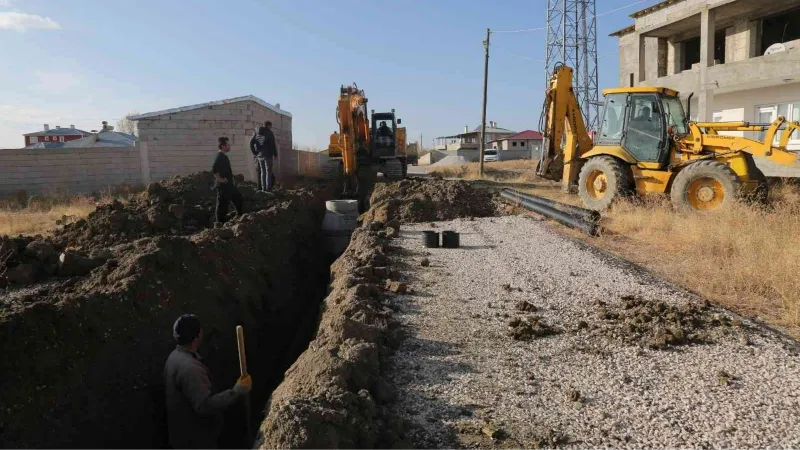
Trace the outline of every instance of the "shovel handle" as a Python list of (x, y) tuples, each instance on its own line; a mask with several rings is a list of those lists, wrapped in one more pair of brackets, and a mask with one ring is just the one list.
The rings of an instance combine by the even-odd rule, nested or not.
[(246, 355), (245, 350), (245, 343), (244, 338), (243, 327), (240, 325), (236, 327), (237, 343), (240, 369), (240, 373), (242, 377), (248, 374), (247, 367)]

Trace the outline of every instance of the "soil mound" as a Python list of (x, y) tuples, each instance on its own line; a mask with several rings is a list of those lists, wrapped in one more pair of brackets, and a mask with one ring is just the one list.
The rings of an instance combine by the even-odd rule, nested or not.
[(498, 215), (498, 202), (495, 194), (485, 189), (474, 188), (469, 182), (458, 180), (407, 179), (398, 182), (377, 184), (371, 198), (372, 208), (361, 217), (364, 222), (375, 221), (385, 223), (392, 219), (410, 223), (453, 220), (457, 218), (474, 217), (486, 217)]
[(601, 328), (603, 332), (628, 343), (659, 350), (679, 346), (712, 342), (719, 334), (730, 333), (733, 327), (742, 327), (742, 324), (729, 318), (723, 314), (713, 312), (710, 303), (691, 303), (675, 306), (661, 301), (647, 300), (633, 296), (625, 296), (612, 306), (601, 302), (596, 303), (598, 318), (603, 321)]
[[(255, 385), (251, 397), (253, 405), (263, 405), (272, 388), (280, 381), (283, 371), (306, 346), (309, 336), (300, 336), (303, 322), (311, 329), (327, 284), (327, 266), (319, 230), (326, 197), (318, 190), (287, 191), (262, 199), (249, 194), (250, 211), (219, 229), (204, 229), (189, 236), (170, 234), (190, 234), (189, 219), (199, 228), (205, 227), (213, 206), (213, 192), (208, 190), (209, 175), (199, 174), (152, 186), (128, 205), (113, 204), (103, 208), (79, 225), (67, 227), (53, 239), (57, 246), (79, 246), (93, 252), (114, 244), (112, 255), (85, 276), (73, 276), (30, 288), (10, 291), (0, 299), (0, 341), (4, 345), (0, 367), (0, 443), (9, 448), (164, 448), (163, 362), (174, 347), (170, 329), (176, 317), (189, 311), (201, 316), (205, 337), (200, 352), (209, 366), (217, 388), (230, 387), (238, 376), (235, 325), (243, 325), (246, 331), (248, 363)], [(22, 258), (52, 258), (48, 246), (25, 241)], [(155, 226), (148, 212), (153, 209), (171, 214), (169, 228)], [(2, 238), (2, 248), (14, 248), (18, 258), (22, 242)], [(225, 426), (242, 427), (243, 417), (227, 417)], [(228, 429), (230, 436), (242, 439), (243, 429)], [(78, 255), (68, 260), (74, 265), (87, 262)], [(242, 416), (242, 408), (231, 408), (230, 414)], [(187, 208), (181, 218), (177, 208), (173, 204)], [(228, 445), (241, 446), (250, 444), (235, 440)]]
[(255, 448), (388, 448), (402, 438), (404, 431), (399, 421), (388, 418), (382, 411), (385, 404), (394, 400), (396, 393), (391, 385), (381, 377), (386, 357), (399, 342), (391, 317), (392, 312), (380, 291), (394, 285), (397, 274), (387, 266), (390, 234), (385, 230), (378, 231), (366, 226), (355, 230), (348, 250), (332, 265), (333, 289), (325, 301), (324, 310), (316, 338), (286, 373), (285, 379), (272, 395), (266, 419), (261, 426)]
[[(185, 176), (178, 176), (163, 182), (153, 182), (141, 193), (126, 204), (116, 201), (99, 207), (85, 219), (66, 225), (54, 234), (53, 241), (57, 247), (69, 246), (87, 251), (99, 248), (106, 248), (145, 237), (169, 235), (190, 235), (207, 228), (213, 228), (216, 193), (213, 188), (214, 178), (210, 172), (200, 172)], [(254, 211), (264, 209), (282, 200), (286, 191), (278, 189), (273, 193), (256, 193), (255, 184), (250, 182), (242, 182), (237, 185), (244, 198), (244, 211)]]

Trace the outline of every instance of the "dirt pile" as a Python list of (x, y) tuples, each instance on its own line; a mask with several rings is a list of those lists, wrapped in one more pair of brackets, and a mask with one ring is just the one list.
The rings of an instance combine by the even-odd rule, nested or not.
[[(98, 248), (105, 248), (147, 237), (166, 235), (190, 235), (207, 228), (213, 228), (216, 193), (213, 189), (214, 178), (210, 172), (200, 172), (185, 176), (180, 176), (161, 182), (151, 183), (146, 190), (126, 204), (116, 201), (99, 207), (85, 219), (66, 225), (54, 234), (53, 241), (59, 247), (69, 246), (87, 251)], [(281, 201), (286, 196), (286, 191), (278, 189), (275, 193), (256, 193), (254, 183), (242, 182), (238, 186), (244, 198), (244, 211), (254, 211), (264, 209)]]
[(741, 328), (742, 324), (720, 313), (713, 313), (710, 303), (688, 303), (677, 306), (671, 305), (661, 301), (647, 300), (634, 296), (625, 296), (611, 306), (601, 301), (596, 302), (597, 316), (601, 320), (600, 331), (624, 342), (660, 350), (671, 347), (712, 342), (717, 335), (731, 333), (734, 328)]
[[(78, 245), (93, 252), (113, 244), (113, 257), (83, 277), (74, 277), (7, 293), (0, 302), (0, 342), (4, 342), (0, 373), (0, 440), (4, 447), (66, 447), (155, 448), (164, 447), (163, 363), (174, 346), (170, 330), (175, 317), (188, 311), (199, 315), (204, 324), (205, 336), (201, 351), (219, 389), (232, 385), (238, 376), (235, 327), (239, 323), (245, 327), (249, 367), (256, 385), (251, 395), (255, 415), (292, 360), (304, 349), (314, 324), (327, 282), (327, 263), (322, 252), (320, 229), (325, 197), (314, 190), (285, 191), (265, 202), (265, 209), (245, 214), (218, 229), (205, 229), (189, 236), (167, 234), (166, 229), (188, 234), (187, 226), (205, 227), (213, 194), (206, 192), (208, 177), (202, 174), (152, 188), (129, 205), (109, 205), (76, 227), (68, 227), (58, 236), (60, 245)], [(231, 408), (226, 436), (243, 436), (243, 408)], [(148, 211), (171, 213), (170, 228), (155, 227)], [(29, 243), (24, 246), (32, 254), (50, 255), (47, 246)], [(186, 208), (181, 219), (176, 214), (176, 204)], [(228, 445), (249, 445), (239, 440), (228, 440)], [(260, 200), (250, 197), (251, 205)]]
[(404, 428), (397, 420), (391, 420), (384, 410), (386, 404), (393, 401), (397, 394), (393, 387), (381, 375), (386, 356), (399, 345), (399, 337), (391, 319), (392, 311), (382, 292), (397, 283), (398, 274), (389, 267), (388, 251), (391, 232), (374, 230), (366, 226), (355, 230), (350, 246), (332, 267), (332, 291), (326, 299), (316, 338), (288, 371), (284, 381), (273, 394), (256, 444), (257, 448), (388, 448), (403, 438)]
[(372, 208), (361, 217), (363, 221), (376, 221), (386, 223), (392, 219), (410, 223), (433, 221), (442, 221), (465, 217), (487, 217), (497, 215), (499, 202), (494, 194), (488, 190), (473, 187), (469, 182), (456, 180), (416, 179), (411, 178), (397, 182), (377, 184), (371, 198)]
[(514, 318), (509, 321), (507, 335), (515, 340), (528, 341), (537, 338), (545, 337), (558, 334), (558, 330), (551, 327), (547, 324), (538, 316), (532, 314), (527, 316)]

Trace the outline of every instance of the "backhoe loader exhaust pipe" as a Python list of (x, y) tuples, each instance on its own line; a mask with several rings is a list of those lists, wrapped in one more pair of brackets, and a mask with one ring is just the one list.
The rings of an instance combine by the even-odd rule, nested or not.
[(568, 213), (543, 204), (532, 201), (524, 197), (519, 196), (510, 191), (505, 190), (501, 192), (501, 196), (505, 198), (521, 205), (528, 209), (537, 213), (553, 219), (562, 224), (571, 228), (579, 230), (591, 236), (599, 236), (600, 227), (597, 222), (584, 219), (578, 216), (574, 216)]

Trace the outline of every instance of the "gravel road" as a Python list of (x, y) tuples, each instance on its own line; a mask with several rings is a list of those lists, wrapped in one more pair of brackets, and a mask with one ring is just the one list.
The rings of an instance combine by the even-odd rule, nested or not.
[[(461, 249), (423, 249), (420, 231), (431, 228), (430, 224), (405, 226), (397, 242), (402, 248), (398, 256), (406, 267), (410, 294), (395, 297), (394, 303), (408, 336), (392, 361), (391, 375), (400, 395), (393, 411), (410, 422), (412, 444), (427, 447), (720, 448), (800, 448), (800, 352), (797, 342), (754, 322), (715, 308), (695, 296), (632, 266), (554, 232), (547, 224), (528, 217), (507, 217), (439, 222), (436, 229), (461, 232)], [(509, 336), (512, 322), (517, 338)], [(424, 257), (431, 265), (422, 267)]]

